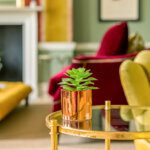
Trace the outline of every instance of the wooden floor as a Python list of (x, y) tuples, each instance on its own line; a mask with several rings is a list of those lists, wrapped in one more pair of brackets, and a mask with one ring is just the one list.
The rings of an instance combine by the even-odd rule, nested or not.
[[(50, 144), (49, 131), (45, 125), (45, 116), (51, 112), (51, 106), (48, 104), (44, 105), (31, 105), (28, 107), (21, 106), (15, 110), (7, 117), (1, 122), (0, 123), (0, 150), (50, 150)], [(100, 141), (88, 139), (69, 136), (63, 135), (61, 135), (60, 138), (59, 146), (59, 150), (99, 150), (104, 150), (104, 141)], [(112, 142), (111, 150), (135, 150), (134, 147), (133, 142)]]

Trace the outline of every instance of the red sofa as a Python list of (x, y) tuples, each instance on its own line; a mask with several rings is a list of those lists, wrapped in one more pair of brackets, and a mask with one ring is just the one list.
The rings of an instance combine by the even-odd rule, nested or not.
[(120, 82), (119, 73), (119, 67), (123, 60), (128, 59), (132, 59), (135, 57), (136, 53), (130, 54), (125, 54), (128, 46), (128, 27), (126, 22), (122, 22), (122, 23), (115, 25), (108, 29), (108, 30), (105, 34), (102, 40), (99, 48), (96, 55), (91, 57), (87, 56), (79, 56), (73, 59), (72, 64), (51, 78), (49, 82), (49, 86), (48, 93), (53, 97), (54, 103), (54, 111), (59, 110), (60, 110), (61, 107), (60, 102), (60, 92), (61, 88), (58, 83), (60, 82), (63, 77), (65, 77), (64, 73), (69, 69), (72, 68), (84, 67), (88, 69), (90, 69), (93, 74), (93, 78), (94, 77), (98, 79), (95, 83), (95, 87), (96, 86), (100, 88), (97, 90), (93, 90), (93, 105), (97, 105), (104, 104), (105, 99), (106, 100), (110, 100), (112, 104), (127, 104), (122, 87)]

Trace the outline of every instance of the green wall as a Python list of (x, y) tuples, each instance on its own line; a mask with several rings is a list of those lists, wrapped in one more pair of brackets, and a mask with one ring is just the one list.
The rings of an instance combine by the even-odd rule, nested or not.
[[(101, 39), (103, 35), (108, 28), (110, 26), (116, 22), (100, 22), (98, 19), (98, 0), (74, 0), (74, 40), (78, 42), (99, 42)], [(130, 33), (135, 32), (139, 32), (143, 37), (146, 42), (150, 41), (150, 0), (140, 0), (140, 20), (138, 21), (132, 22), (130, 21), (128, 25), (129, 25), (129, 31)]]

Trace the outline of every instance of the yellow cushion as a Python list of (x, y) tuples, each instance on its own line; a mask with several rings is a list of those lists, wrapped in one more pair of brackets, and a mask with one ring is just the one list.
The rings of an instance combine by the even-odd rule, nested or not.
[(26, 98), (31, 91), (32, 91), (31, 87), (26, 85), (21, 82), (0, 82), (0, 120), (4, 118), (7, 114), (13, 110), (22, 99)]
[(123, 105), (120, 109), (120, 115), (123, 120), (128, 122), (129, 121), (133, 119), (133, 114), (131, 109), (126, 107), (123, 107)]
[[(149, 50), (145, 50), (145, 51), (140, 52), (135, 59), (134, 62), (129, 60), (127, 60), (121, 64), (120, 69), (120, 76), (122, 85), (129, 105), (148, 106), (150, 106), (150, 52)], [(135, 110), (130, 112), (128, 111), (121, 111), (122, 114), (121, 114), (123, 118), (128, 119), (132, 119), (132, 117), (130, 118), (131, 117), (133, 113), (133, 117), (138, 131), (150, 131), (149, 125), (150, 123), (149, 122), (150, 110), (144, 111), (140, 110)], [(150, 140), (135, 140), (135, 142), (136, 150), (150, 150)], [(126, 116), (127, 114), (127, 118)]]
[(150, 82), (150, 50), (143, 50), (145, 51), (141, 51), (135, 58), (134, 62), (135, 62), (141, 65), (144, 69), (144, 70), (146, 73), (149, 80)]
[(148, 110), (144, 112), (143, 117), (144, 131), (150, 131), (150, 122), (148, 118), (150, 118), (150, 110)]
[(135, 140), (135, 144), (136, 150), (150, 150), (150, 142), (147, 140)]
[[(134, 61), (135, 62), (141, 65), (143, 68), (146, 74), (149, 81), (148, 83), (150, 86), (150, 50), (143, 50), (145, 51), (141, 51), (136, 57)], [(143, 120), (144, 126), (144, 131), (150, 131), (150, 121), (146, 118), (149, 118), (150, 116), (150, 110), (148, 110), (144, 112)], [(150, 106), (150, 99), (147, 100), (147, 105)], [(144, 102), (145, 102), (144, 98), (143, 101)]]
[[(142, 67), (138, 64), (130, 60), (127, 60), (123, 62), (120, 67), (120, 72), (121, 82), (129, 105), (138, 106), (145, 106), (150, 105), (150, 88), (148, 79)], [(144, 110), (140, 109), (135, 109), (137, 110), (132, 111), (136, 124), (137, 130), (139, 131), (144, 130), (145, 123), (144, 120)], [(125, 113), (124, 115), (121, 111), (122, 118), (123, 116), (125, 119)]]
[(130, 60), (127, 60), (123, 62), (120, 67), (120, 76), (122, 85), (127, 99), (129, 105), (146, 106), (150, 106), (150, 90), (149, 81), (146, 75), (146, 74), (141, 66)]

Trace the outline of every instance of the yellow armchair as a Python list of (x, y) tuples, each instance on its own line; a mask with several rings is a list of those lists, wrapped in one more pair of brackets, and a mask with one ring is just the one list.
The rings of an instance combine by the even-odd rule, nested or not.
[[(120, 77), (122, 86), (129, 105), (144, 106), (150, 106), (150, 51), (148, 50), (144, 50), (139, 53), (134, 60), (135, 61), (127, 60), (125, 61), (121, 64), (120, 69)], [(121, 110), (121, 116), (126, 120), (128, 120), (132, 118), (133, 117), (134, 118), (136, 122), (136, 126), (138, 131), (142, 130), (146, 131), (150, 131), (150, 122), (148, 118), (150, 117), (150, 110), (144, 111), (146, 110), (139, 109), (138, 110), (130, 111), (130, 112), (127, 110)], [(150, 140), (135, 140), (135, 144), (136, 150), (150, 150)]]

